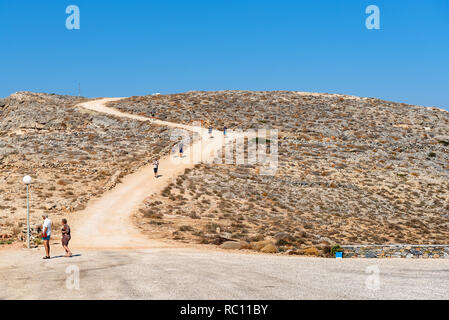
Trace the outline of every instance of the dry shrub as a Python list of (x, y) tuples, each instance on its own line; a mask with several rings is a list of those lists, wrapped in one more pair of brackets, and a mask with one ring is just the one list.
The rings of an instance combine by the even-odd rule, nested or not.
[(139, 211), (142, 213), (145, 218), (152, 218), (161, 219), (163, 215), (162, 214), (155, 211), (154, 209), (150, 208), (141, 208)]
[(319, 256), (319, 253), (317, 248), (313, 247), (309, 248), (304, 249), (304, 254), (308, 256)]

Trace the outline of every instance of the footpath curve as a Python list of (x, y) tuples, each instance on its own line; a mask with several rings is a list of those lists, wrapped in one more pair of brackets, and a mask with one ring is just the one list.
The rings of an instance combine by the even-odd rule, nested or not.
[(216, 138), (210, 140), (206, 128), (191, 126), (153, 119), (137, 115), (129, 114), (107, 107), (106, 103), (122, 99), (123, 98), (105, 98), (77, 104), (81, 108), (114, 116), (149, 122), (153, 124), (186, 130), (198, 133), (200, 137), (190, 146), (185, 145), (184, 158), (176, 160), (168, 155), (159, 160), (160, 164), (160, 171), (162, 176), (156, 179), (154, 175), (152, 165), (148, 165), (123, 178), (121, 183), (98, 198), (89, 202), (85, 210), (78, 212), (71, 217), (73, 234), (76, 234), (71, 243), (74, 248), (94, 248), (98, 249), (117, 248), (140, 248), (165, 247), (169, 245), (162, 242), (147, 239), (138, 229), (131, 220), (132, 215), (140, 204), (150, 195), (161, 191), (187, 168), (192, 168), (196, 163), (212, 160), (217, 150), (223, 146), (223, 135), (216, 131), (212, 132)]

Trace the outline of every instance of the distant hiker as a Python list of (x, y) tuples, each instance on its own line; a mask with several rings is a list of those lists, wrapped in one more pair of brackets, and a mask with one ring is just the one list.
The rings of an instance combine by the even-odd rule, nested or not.
[(179, 145), (179, 155), (181, 159), (183, 155), (183, 144), (182, 141)]
[(48, 218), (48, 214), (43, 214), (42, 217), (44, 219), (43, 226), (43, 230), (42, 239), (43, 241), (46, 254), (46, 256), (42, 258), (44, 259), (50, 259), (50, 246), (51, 228), (52, 223), (50, 219)]
[(65, 257), (71, 257), (72, 255), (72, 253), (68, 247), (69, 242), (71, 238), (71, 233), (69, 225), (67, 223), (67, 219), (63, 218), (65, 219), (62, 219), (62, 231), (61, 229), (62, 235), (61, 242), (64, 249), (65, 249), (66, 253)]
[(172, 154), (175, 155), (177, 150), (177, 144), (175, 144), (174, 146), (173, 144), (172, 150)]
[(155, 111), (153, 108), (151, 111), (151, 117), (154, 118), (155, 118)]
[(213, 132), (212, 126), (209, 126), (208, 131), (208, 132), (210, 136), (211, 138), (212, 136), (212, 130)]
[(224, 136), (226, 136), (227, 132), (227, 128), (225, 125), (223, 129)]
[(157, 159), (153, 162), (154, 170), (155, 177), (157, 177), (159, 162)]

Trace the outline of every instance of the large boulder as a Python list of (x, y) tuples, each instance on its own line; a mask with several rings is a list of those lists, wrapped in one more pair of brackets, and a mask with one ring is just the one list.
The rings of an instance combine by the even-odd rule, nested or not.
[(234, 241), (226, 241), (220, 245), (220, 248), (225, 249), (232, 249), (237, 250), (242, 248), (242, 244), (240, 242)]
[(279, 232), (275, 234), (274, 237), (277, 240), (287, 240), (291, 237), (290, 236), (288, 233), (284, 232)]
[(267, 253), (277, 253), (278, 251), (278, 250), (274, 244), (270, 243), (268, 244), (261, 249), (260, 252)]
[(262, 250), (261, 249), (269, 244), (271, 244), (273, 243), (269, 240), (264, 240), (262, 241), (252, 242), (250, 245), (251, 249), (258, 251)]
[(445, 136), (439, 135), (441, 136), (435, 136), (435, 138), (438, 142), (443, 144), (445, 145), (449, 145), (449, 136)]

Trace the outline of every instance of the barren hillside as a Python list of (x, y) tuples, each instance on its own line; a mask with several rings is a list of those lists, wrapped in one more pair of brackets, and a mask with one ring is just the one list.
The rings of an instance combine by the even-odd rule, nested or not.
[(370, 243), (449, 243), (449, 113), (436, 108), (427, 108), (369, 98), (360, 98), (351, 96), (289, 92), (222, 91), (218, 92), (192, 92), (180, 94), (134, 97), (109, 104), (122, 111), (149, 116), (154, 111), (157, 118), (184, 123), (199, 121), (218, 129), (226, 125), (229, 129), (274, 128), (279, 129), (279, 167), (274, 176), (260, 176), (257, 165), (199, 165), (193, 170), (187, 172), (157, 197), (150, 197), (141, 214), (147, 217), (148, 225), (142, 228), (150, 232), (180, 240), (207, 243), (219, 242), (219, 236), (248, 243), (270, 239), (276, 242), (278, 250), (294, 253), (315, 246), (319, 248), (329, 244)]
[(166, 128), (130, 120), (121, 119), (83, 110), (74, 106), (86, 99), (65, 96), (20, 92), (0, 101), (0, 235), (4, 239), (16, 239), (22, 237), (26, 221), (26, 192), (21, 178), (26, 174), (30, 174), (34, 179), (31, 192), (32, 210), (31, 214), (32, 226), (41, 222), (40, 213), (45, 212), (50, 213), (55, 223), (59, 223), (57, 216), (62, 217), (69, 212), (82, 210), (89, 199), (100, 195), (105, 191), (114, 186), (119, 179), (159, 156), (168, 152), (169, 133)]
[[(297, 254), (322, 254), (332, 244), (377, 243), (449, 243), (449, 113), (443, 110), (350, 96), (289, 92), (221, 91), (135, 97), (112, 102), (108, 105), (128, 113), (138, 114), (178, 123), (191, 124), (196, 120), (220, 130), (225, 124), (229, 129), (278, 129), (278, 141), (257, 139), (258, 146), (271, 150), (277, 142), (279, 158), (277, 169), (272, 175), (262, 175), (258, 164), (200, 164), (188, 170), (165, 188), (160, 194), (150, 195), (137, 214), (139, 227), (152, 238), (177, 240), (189, 243), (220, 244), (227, 239), (236, 241), (231, 247)], [(75, 107), (83, 98), (33, 93), (18, 93), (0, 101), (0, 236), (7, 239), (21, 238), (25, 221), (25, 190), (21, 180), (24, 174), (31, 174), (35, 180), (32, 189), (32, 225), (40, 221), (40, 212), (48, 212), (55, 218), (83, 209), (89, 199), (98, 196), (115, 185), (120, 179), (153, 159), (168, 155), (170, 151), (170, 132), (166, 127), (92, 112)]]

